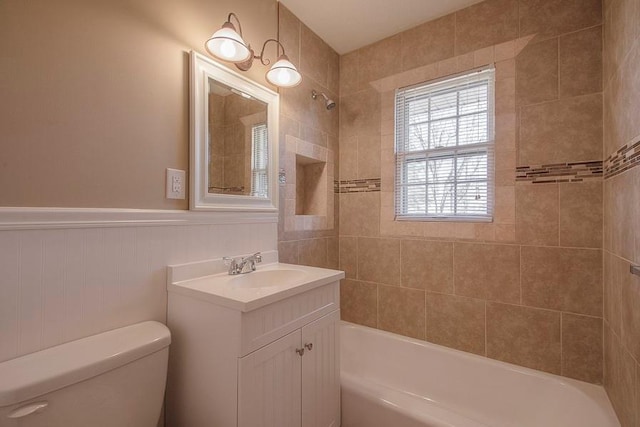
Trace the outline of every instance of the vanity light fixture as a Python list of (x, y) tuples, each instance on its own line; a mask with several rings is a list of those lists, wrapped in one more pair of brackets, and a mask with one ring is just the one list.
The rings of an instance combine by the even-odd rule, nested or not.
[[(232, 11), (220, 30), (216, 31), (212, 36), (205, 44), (205, 48), (212, 56), (225, 61), (235, 63), (236, 67), (243, 71), (249, 70), (253, 64), (254, 59), (259, 59), (262, 64), (266, 66), (270, 65), (271, 61), (265, 57), (265, 48), (269, 42), (275, 42), (278, 46), (278, 53), (282, 48), (282, 52), (266, 74), (266, 79), (271, 83), (280, 87), (293, 87), (298, 85), (303, 78), (296, 68), (290, 61), (285, 52), (284, 46), (277, 39), (269, 39), (264, 42), (259, 56), (256, 56), (251, 46), (244, 41), (240, 22), (237, 16)], [(231, 22), (232, 16), (237, 21), (239, 33)]]
[[(238, 18), (234, 13), (230, 13), (227, 20), (219, 30), (215, 32), (212, 36), (205, 44), (205, 48), (210, 54), (219, 59), (230, 62), (236, 63), (245, 61), (254, 54), (249, 45), (242, 39), (242, 30), (240, 22)], [(237, 21), (239, 32), (237, 32), (235, 27), (231, 21), (232, 16)]]

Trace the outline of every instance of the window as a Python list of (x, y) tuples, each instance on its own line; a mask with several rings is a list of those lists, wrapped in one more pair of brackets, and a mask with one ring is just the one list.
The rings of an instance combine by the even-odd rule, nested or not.
[(396, 170), (395, 207), (396, 219), (491, 221), (493, 213), (494, 79), (494, 68), (489, 68), (435, 82), (398, 89), (396, 93), (396, 119), (395, 138)]
[(252, 134), (251, 141), (252, 145), (251, 168), (251, 178), (252, 180), (251, 195), (259, 197), (268, 197), (268, 147), (268, 135), (266, 123), (262, 123), (252, 126)]

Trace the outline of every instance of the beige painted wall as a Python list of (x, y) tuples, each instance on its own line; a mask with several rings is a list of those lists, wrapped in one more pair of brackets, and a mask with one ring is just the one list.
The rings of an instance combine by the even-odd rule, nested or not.
[[(104, 207), (170, 209), (187, 209), (188, 200), (172, 201), (165, 199), (165, 167), (188, 170), (188, 53), (191, 48), (204, 53), (204, 41), (221, 26), (229, 12), (234, 11), (241, 19), (246, 40), (254, 46), (260, 46), (265, 39), (277, 35), (277, 5), (275, 0), (168, 0), (152, 1), (138, 0), (92, 1), (72, 0), (46, 1), (2, 0), (0, 8), (0, 206)], [(263, 84), (265, 68), (258, 64), (247, 74)]]

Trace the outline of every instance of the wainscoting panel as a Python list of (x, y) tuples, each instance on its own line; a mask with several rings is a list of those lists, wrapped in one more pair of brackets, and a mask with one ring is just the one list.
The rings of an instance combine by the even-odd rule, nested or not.
[(247, 224), (203, 224), (107, 227), (67, 228), (0, 231), (0, 361), (6, 360), (93, 334), (145, 320), (166, 321), (166, 266), (258, 251), (277, 250), (277, 223), (252, 223)]

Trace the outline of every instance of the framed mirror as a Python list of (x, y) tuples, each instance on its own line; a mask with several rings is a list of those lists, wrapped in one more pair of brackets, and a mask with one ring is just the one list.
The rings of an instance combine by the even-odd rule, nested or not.
[(196, 52), (191, 51), (190, 100), (190, 210), (248, 211), (277, 212), (277, 175), (279, 94), (239, 74)]

